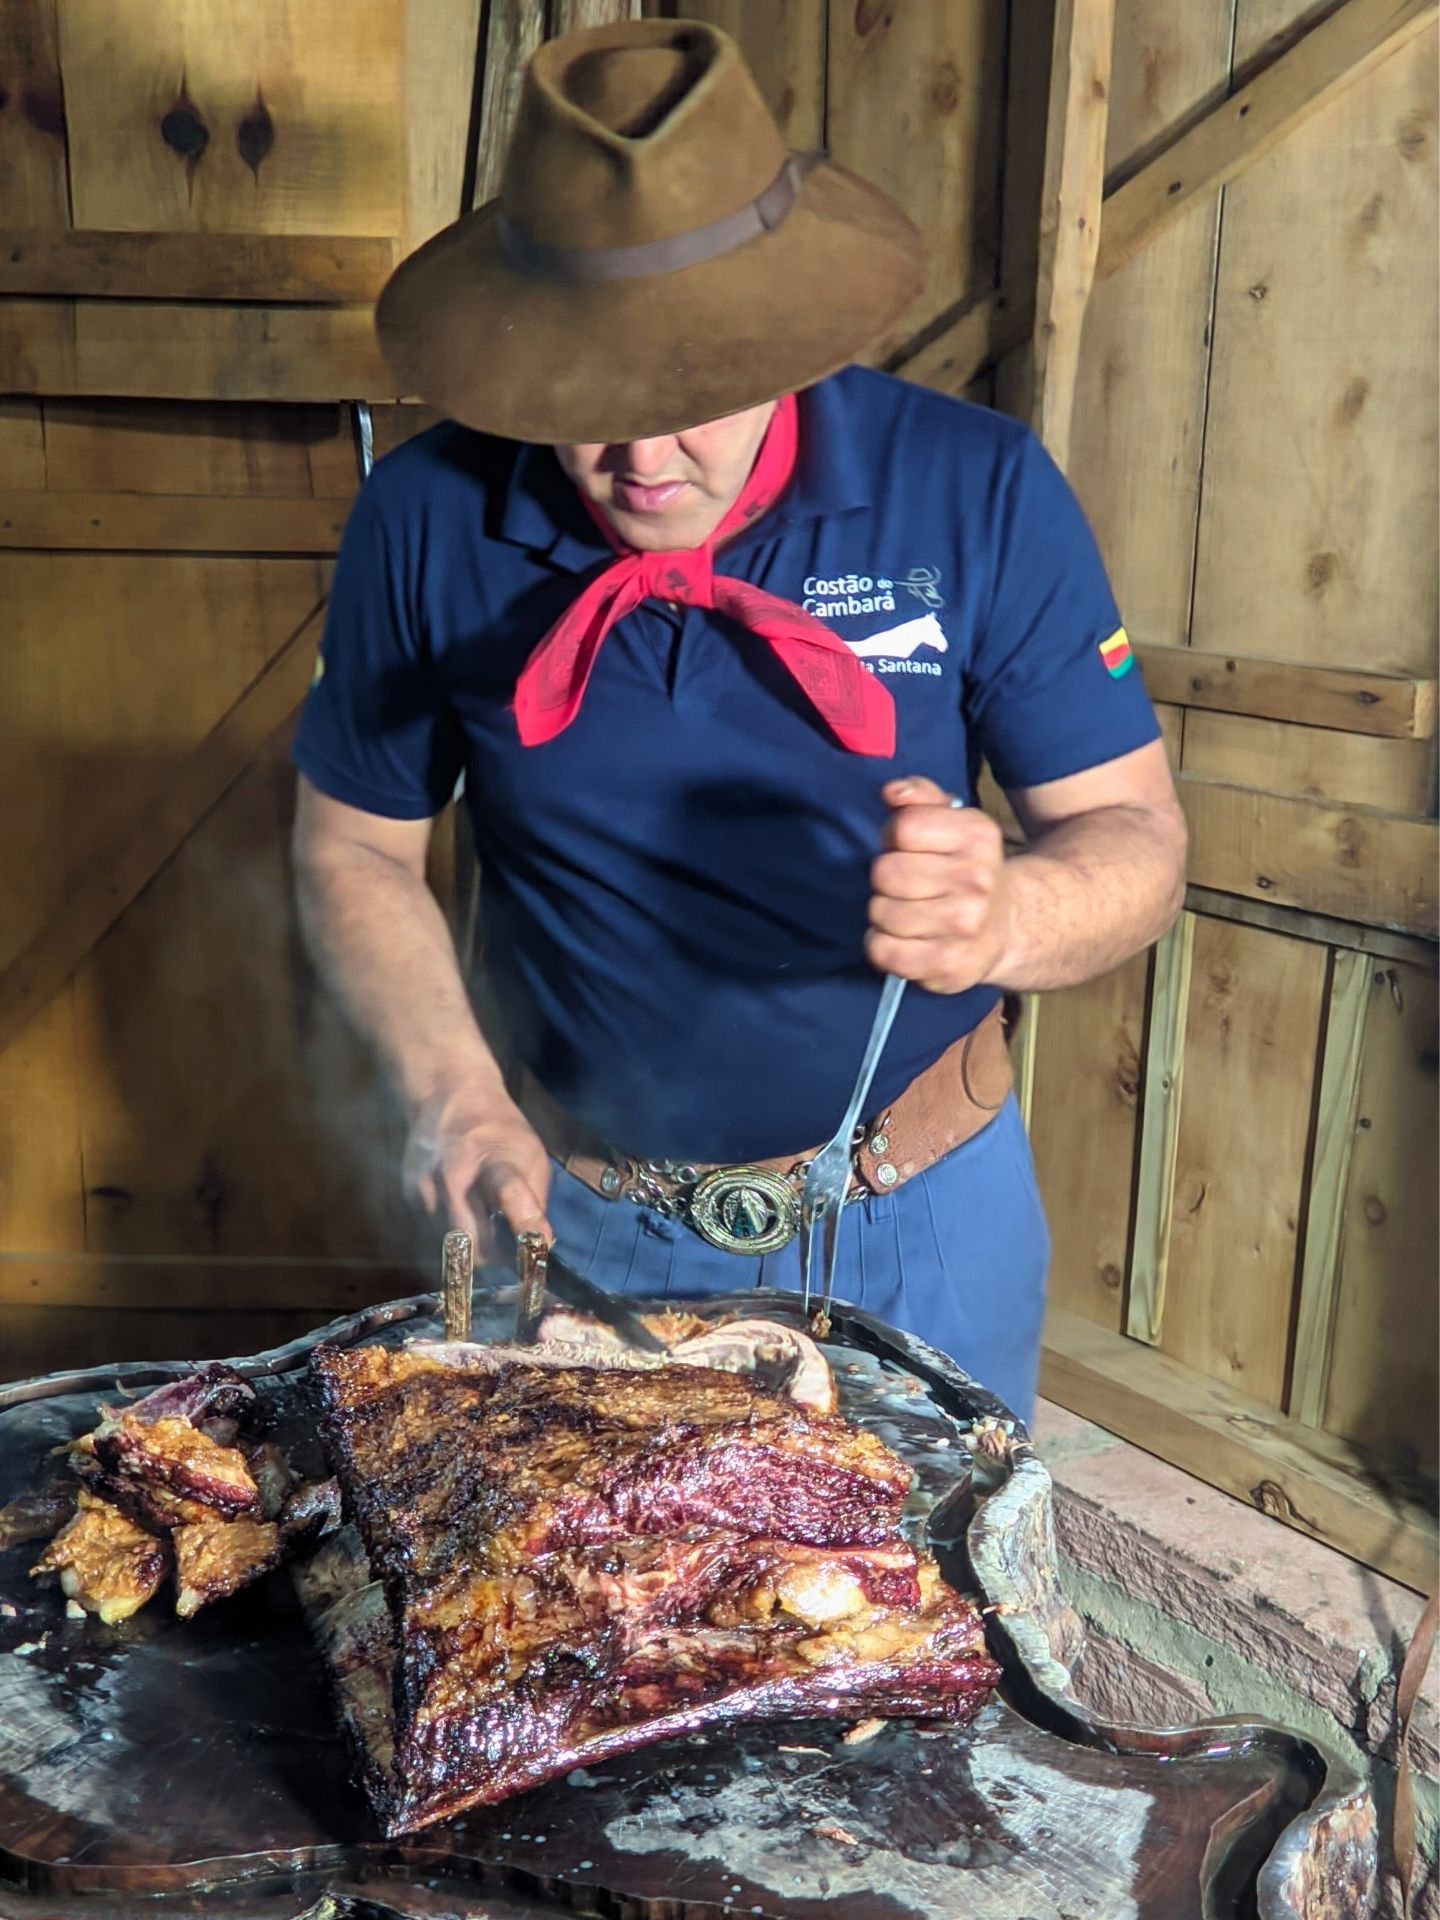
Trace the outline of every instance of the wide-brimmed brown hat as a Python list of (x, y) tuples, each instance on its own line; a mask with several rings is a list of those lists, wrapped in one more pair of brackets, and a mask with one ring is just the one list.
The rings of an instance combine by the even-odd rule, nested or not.
[(886, 333), (924, 286), (924, 249), (919, 234), (886, 195), (819, 155), (790, 155), (732, 38), (706, 23), (652, 20), (579, 31), (545, 44), (529, 63), (499, 199), (461, 218), (403, 262), (381, 296), (377, 320), (382, 347), (403, 389), (476, 429), (531, 442), (615, 442), (678, 431), (806, 387), (846, 364)]

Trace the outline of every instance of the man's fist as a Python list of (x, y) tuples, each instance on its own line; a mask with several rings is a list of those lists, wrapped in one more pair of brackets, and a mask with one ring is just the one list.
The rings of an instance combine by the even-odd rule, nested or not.
[(994, 977), (1008, 938), (1008, 885), (1001, 829), (977, 808), (957, 808), (949, 795), (929, 778), (911, 777), (887, 784), (883, 795), (891, 809), (884, 836), (885, 849), (873, 864), (866, 953), (876, 969), (914, 981), (933, 992), (957, 993), (980, 984), (1002, 984)]

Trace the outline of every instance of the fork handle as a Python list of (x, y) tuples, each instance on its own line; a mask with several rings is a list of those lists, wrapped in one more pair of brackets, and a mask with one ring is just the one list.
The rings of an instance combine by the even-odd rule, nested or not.
[(870, 1091), (879, 1062), (894, 1022), (907, 982), (899, 976), (889, 975), (885, 981), (855, 1085), (840, 1131), (847, 1140), (852, 1135)]

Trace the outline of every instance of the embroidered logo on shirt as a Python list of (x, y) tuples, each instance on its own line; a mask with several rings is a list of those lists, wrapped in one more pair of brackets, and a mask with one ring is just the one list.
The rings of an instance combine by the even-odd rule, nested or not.
[(1135, 663), (1129, 639), (1124, 629), (1120, 628), (1106, 640), (1099, 644), (1098, 651), (1110, 677), (1117, 680), (1129, 672)]
[(318, 652), (312, 674), (310, 684), (312, 688), (318, 685), (323, 677), (325, 671), (323, 654)]
[(878, 611), (896, 612), (894, 583), (888, 579), (852, 573), (828, 579), (809, 575), (803, 582), (803, 611), (821, 619), (851, 616)]
[(916, 566), (899, 579), (900, 586), (927, 607), (938, 610), (943, 609), (945, 603), (938, 590), (941, 574), (935, 567)]
[(860, 639), (846, 639), (846, 644), (852, 653), (864, 660), (888, 663), (879, 667), (879, 671), (920, 671), (937, 674), (941, 671), (937, 663), (914, 662), (913, 657), (920, 648), (928, 648), (940, 653), (948, 651), (948, 640), (933, 612)]

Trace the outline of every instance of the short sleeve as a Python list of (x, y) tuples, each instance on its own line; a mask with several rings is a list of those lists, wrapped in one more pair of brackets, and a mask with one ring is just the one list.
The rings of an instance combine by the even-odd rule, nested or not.
[(1160, 738), (1160, 730), (1124, 630), (1093, 535), (1073, 492), (1037, 439), (1027, 432), (1014, 447), (994, 495), (995, 560), (990, 609), (967, 675), (966, 704), (971, 733), (1002, 787), (1011, 790), (1044, 784), (1100, 765)]
[(391, 509), (404, 504), (382, 487), (383, 469), (378, 469), (353, 508), (341, 543), (314, 680), (303, 710), (292, 756), (298, 769), (320, 792), (361, 810), (394, 819), (422, 819), (436, 816), (452, 798), (463, 764), (463, 742), (431, 664), (404, 556), (406, 529)]

